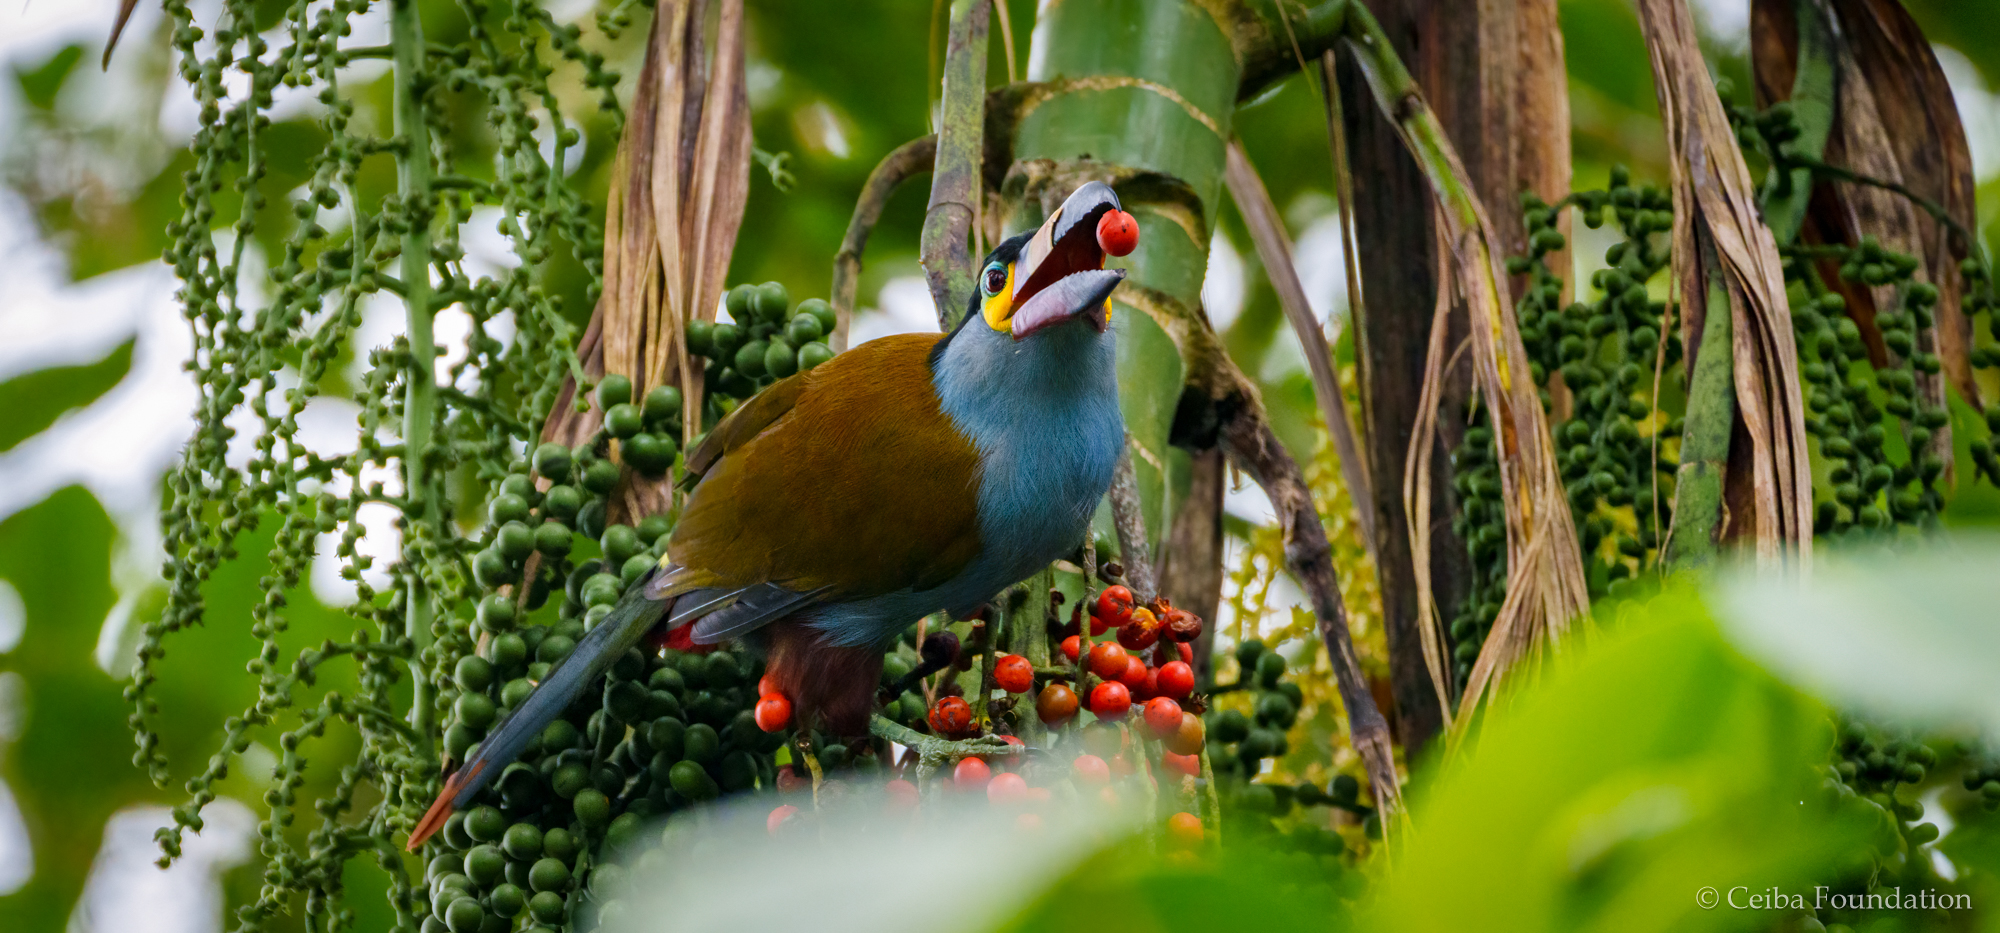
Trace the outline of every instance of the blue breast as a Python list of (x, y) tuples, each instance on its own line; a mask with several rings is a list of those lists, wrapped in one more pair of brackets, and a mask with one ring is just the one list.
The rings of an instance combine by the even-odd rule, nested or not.
[(1099, 501), (1108, 489), (1123, 446), (1124, 428), (1118, 404), (1115, 365), (1116, 332), (1098, 333), (1081, 323), (1063, 324), (1018, 342), (975, 319), (953, 336), (934, 364), (934, 382), (944, 412), (975, 445), (982, 463), (978, 499), (981, 552), (957, 577), (927, 591), (903, 591), (860, 601), (818, 607), (808, 619), (842, 645), (878, 644), (890, 640), (921, 616), (943, 610), (963, 614), (1081, 544)]

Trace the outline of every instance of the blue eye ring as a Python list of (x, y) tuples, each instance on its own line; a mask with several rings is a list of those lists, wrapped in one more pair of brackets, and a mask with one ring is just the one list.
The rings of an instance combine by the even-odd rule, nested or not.
[(995, 260), (984, 269), (981, 276), (981, 287), (983, 294), (989, 297), (996, 295), (1005, 288), (1007, 273), (1004, 264)]

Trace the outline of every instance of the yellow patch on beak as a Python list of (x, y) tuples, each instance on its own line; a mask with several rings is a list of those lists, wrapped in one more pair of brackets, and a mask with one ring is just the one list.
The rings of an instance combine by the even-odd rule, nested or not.
[(984, 298), (982, 312), (987, 325), (997, 332), (1004, 333), (1011, 332), (1014, 310), (1012, 298), (1013, 294), (1015, 265), (1009, 262), (1006, 266), (1007, 277), (1005, 286), (995, 293)]

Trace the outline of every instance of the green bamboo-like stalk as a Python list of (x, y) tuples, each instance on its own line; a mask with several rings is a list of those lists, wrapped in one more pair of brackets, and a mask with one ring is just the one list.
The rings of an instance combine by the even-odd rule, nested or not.
[[(428, 460), (436, 402), (434, 365), (436, 357), (430, 277), (431, 247), (429, 225), (431, 198), (430, 138), (423, 110), (425, 44), (416, 0), (395, 0), (390, 7), (393, 55), (394, 129), (403, 146), (397, 153), (398, 191), (408, 227), (402, 241), (400, 273), (407, 316), (407, 338), (410, 355), (403, 420), (405, 494), (412, 525), (438, 528), (440, 504), (434, 499)], [(428, 745), (434, 715), (433, 698), (424, 651), (432, 642), (430, 596), (420, 570), (413, 564), (408, 577), (406, 631), (416, 650), (409, 661), (415, 690), (410, 722)]]
[[(1837, 81), (1830, 16), (1818, 0), (1795, 0), (1795, 17), (1798, 28), (1797, 65), (1790, 101), (1800, 134), (1786, 147), (1789, 153), (1818, 161), (1823, 155), (1833, 124)], [(1796, 239), (1804, 223), (1814, 182), (1814, 171), (1808, 166), (1793, 167), (1786, 179), (1775, 180), (1762, 206), (1766, 222), (1779, 245), (1788, 244)]]
[(988, 39), (992, 0), (956, 0), (952, 5), (931, 194), (921, 234), (920, 256), (942, 328), (948, 332), (955, 326), (973, 293), (974, 281), (970, 248), (972, 230), (980, 200)]
[[(1190, 307), (1198, 307), (1227, 142), (1243, 71), (1233, 48), (1235, 23), (1218, 18), (1222, 4), (1180, 0), (1104, 0), (1104, 2), (1045, 4), (1034, 31), (1027, 80), (1042, 83), (1022, 104), (1015, 136), (1016, 160), (1045, 159), (1068, 171), (1049, 193), (1058, 199), (1086, 177), (1111, 180), (1142, 230), (1137, 250), (1120, 263), (1130, 270), (1129, 282), (1159, 290)], [(1185, 375), (1173, 341), (1145, 315), (1120, 303), (1112, 320), (1119, 333), (1118, 376), (1145, 526), (1161, 533), (1187, 485), (1187, 456), (1168, 445), (1168, 434)], [(1117, 182), (1135, 172), (1184, 182), (1177, 195), (1159, 189), (1142, 194)], [(1042, 206), (1029, 196), (1009, 225), (1018, 230), (1037, 220)], [(1128, 568), (1153, 555), (1121, 555)], [(1106, 41), (1113, 36), (1143, 36), (1145, 41)]]
[(1733, 371), (1733, 332), (1728, 290), (1709, 250), (1704, 262), (1710, 269), (1706, 311), (1688, 389), (1688, 403), (1676, 477), (1674, 518), (1665, 560), (1670, 568), (1693, 568), (1711, 563), (1717, 552), (1716, 534), (1721, 520), (1725, 477), (1736, 405)]

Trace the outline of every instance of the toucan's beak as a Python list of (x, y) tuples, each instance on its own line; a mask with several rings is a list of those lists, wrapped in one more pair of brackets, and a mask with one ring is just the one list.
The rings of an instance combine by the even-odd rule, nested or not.
[(1104, 270), (1104, 254), (1097, 235), (1100, 219), (1122, 207), (1110, 186), (1093, 180), (1078, 188), (1039, 228), (1024, 247), (1014, 271), (1012, 335), (1017, 341), (1036, 331), (1080, 317), (1101, 334), (1108, 325), (1108, 297), (1125, 274), (1123, 270)]

